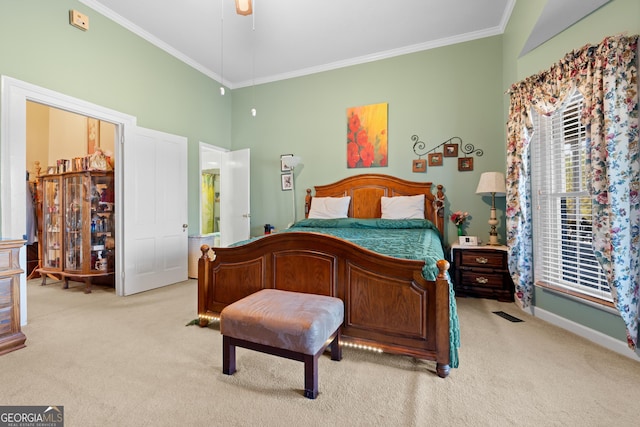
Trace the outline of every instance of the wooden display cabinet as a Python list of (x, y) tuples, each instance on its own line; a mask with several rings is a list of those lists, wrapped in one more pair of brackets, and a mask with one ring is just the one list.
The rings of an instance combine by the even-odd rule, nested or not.
[(19, 253), (20, 249), (24, 244), (25, 240), (5, 239), (0, 238), (0, 355), (25, 347), (26, 338), (24, 334), (21, 330), (20, 309), (20, 276), (23, 272), (19, 265)]
[(91, 293), (91, 279), (98, 277), (111, 276), (112, 281), (115, 268), (115, 224), (114, 201), (114, 179), (112, 171), (84, 171), (58, 174), (41, 177), (43, 229), (43, 238), (41, 258), (43, 264), (39, 270), (43, 278), (43, 285), (46, 284), (47, 275), (60, 275), (64, 280), (64, 289), (68, 288), (69, 278), (82, 279), (85, 283), (85, 293)]

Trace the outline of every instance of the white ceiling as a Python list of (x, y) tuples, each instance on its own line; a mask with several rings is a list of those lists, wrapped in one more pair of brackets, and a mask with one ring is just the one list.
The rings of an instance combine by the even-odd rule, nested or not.
[[(84, 4), (115, 21), (219, 82), (222, 78), (228, 87), (235, 88), (290, 78), (495, 35), (502, 34), (516, 0), (253, 0), (254, 14), (250, 16), (236, 15), (234, 0), (79, 0)], [(92, 10), (79, 10), (89, 16), (90, 30)]]

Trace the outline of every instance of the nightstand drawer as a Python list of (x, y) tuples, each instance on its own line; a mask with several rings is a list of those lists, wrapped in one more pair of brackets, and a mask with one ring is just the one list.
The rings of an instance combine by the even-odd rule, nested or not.
[(468, 286), (475, 287), (491, 288), (502, 289), (504, 286), (504, 275), (499, 273), (495, 273), (475, 271), (466, 271), (462, 270), (460, 276), (460, 285), (464, 287)]
[(506, 268), (506, 253), (501, 251), (470, 250), (460, 251), (460, 266), (497, 268), (500, 269)]
[(452, 259), (453, 263), (452, 274), (456, 296), (465, 296), (489, 298), (495, 298), (501, 301), (513, 301), (514, 285), (508, 270), (508, 253), (506, 246), (467, 247), (455, 244), (452, 247)]

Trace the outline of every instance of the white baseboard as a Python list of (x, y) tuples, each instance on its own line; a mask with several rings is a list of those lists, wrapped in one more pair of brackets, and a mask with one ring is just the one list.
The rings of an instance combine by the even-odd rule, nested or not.
[(580, 324), (572, 321), (540, 308), (534, 307), (532, 313), (534, 316), (589, 340), (619, 354), (640, 362), (640, 358), (635, 352), (628, 348), (627, 343), (616, 339)]

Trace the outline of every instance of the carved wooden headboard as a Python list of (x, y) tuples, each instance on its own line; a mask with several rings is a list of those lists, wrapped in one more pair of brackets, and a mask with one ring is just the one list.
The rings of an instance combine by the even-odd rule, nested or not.
[[(433, 222), (443, 236), (444, 228), (444, 195), (442, 185), (437, 185), (437, 192), (433, 195), (431, 182), (414, 182), (383, 174), (362, 174), (345, 178), (332, 184), (315, 186), (315, 197), (342, 197), (347, 196), (351, 197), (348, 216), (355, 218), (381, 218), (381, 197), (408, 196), (425, 194), (425, 218)], [(308, 215), (312, 199), (311, 190), (307, 188), (307, 194), (305, 200), (305, 216)]]

